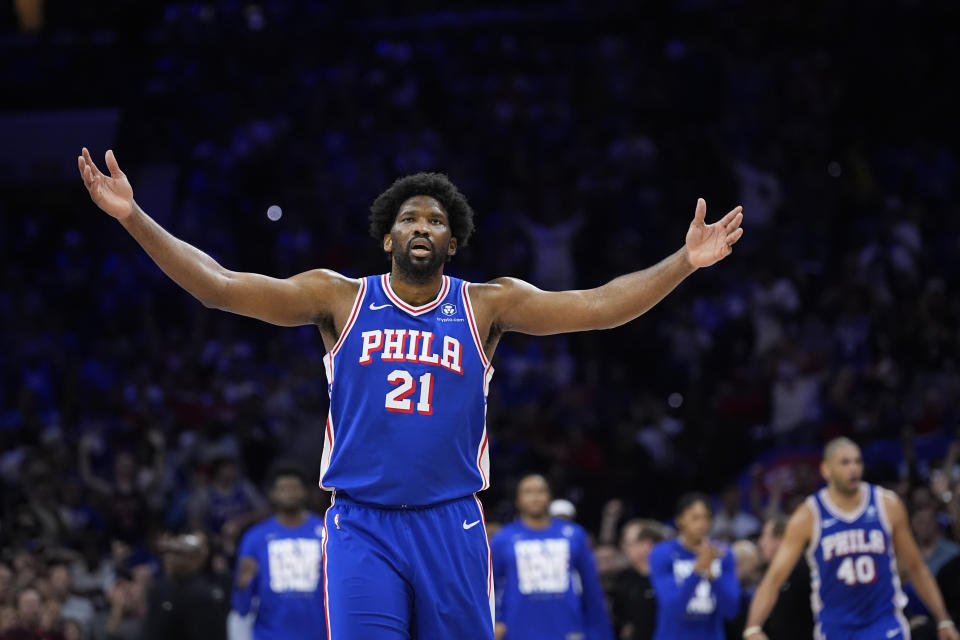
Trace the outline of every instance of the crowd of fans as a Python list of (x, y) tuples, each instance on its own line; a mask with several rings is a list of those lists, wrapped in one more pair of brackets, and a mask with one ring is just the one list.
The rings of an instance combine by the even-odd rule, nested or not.
[[(232, 268), (284, 276), (320, 266), (356, 276), (388, 267), (366, 233), (365, 210), (394, 177), (423, 169), (445, 170), (477, 209), (479, 232), (448, 269), (472, 281), (513, 274), (546, 288), (587, 287), (652, 263), (680, 246), (698, 195), (707, 198), (711, 220), (742, 202), (746, 232), (731, 260), (694, 276), (647, 316), (614, 331), (547, 338), (508, 335), (497, 350), (489, 411), (494, 487), (484, 495), (492, 521), (510, 518), (512, 480), (538, 469), (579, 508), (581, 522), (597, 535), (597, 559), (610, 585), (626, 557), (638, 568), (630, 536), (618, 551), (618, 521), (633, 516), (664, 519), (680, 491), (731, 486), (716, 517), (722, 538), (753, 539), (766, 516), (789, 509), (819, 481), (807, 455), (830, 436), (848, 434), (864, 446), (869, 478), (897, 487), (912, 509), (914, 530), (928, 557), (945, 566), (957, 539), (960, 468), (945, 455), (960, 423), (960, 223), (954, 98), (935, 92), (952, 78), (941, 61), (958, 58), (954, 4), (898, 2), (862, 21), (862, 3), (681, 2), (669, 9), (656, 3), (480, 8), (398, 15), (390, 3), (165, 2), (133, 13), (126, 3), (103, 0), (99, 12), (50, 2), (38, 25), (26, 24), (9, 1), (0, 12), (3, 86), (15, 88), (7, 109), (43, 110), (115, 105), (122, 111), (114, 149), (137, 186), (138, 168), (174, 167), (174, 205), (163, 224)], [(318, 469), (327, 399), (320, 338), (314, 328), (278, 329), (205, 309), (161, 274), (116, 224), (91, 206), (80, 184), (48, 184), (37, 166), (35, 183), (0, 184), (0, 325), (0, 507), (0, 637), (20, 638), (15, 629), (57, 628), (64, 637), (138, 637), (148, 614), (149, 583), (177, 572), (183, 532), (207, 533), (211, 549), (196, 566), (213, 576), (227, 576), (238, 534), (266, 512), (258, 485), (278, 454)], [(275, 203), (284, 215), (274, 223), (263, 214)]]

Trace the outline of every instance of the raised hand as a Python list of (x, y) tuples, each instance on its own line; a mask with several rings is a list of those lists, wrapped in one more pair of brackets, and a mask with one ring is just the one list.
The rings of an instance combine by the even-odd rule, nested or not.
[(705, 224), (706, 204), (703, 199), (699, 197), (697, 204), (694, 218), (687, 232), (685, 244), (690, 262), (695, 267), (704, 267), (709, 266), (728, 256), (732, 251), (732, 245), (736, 243), (743, 234), (743, 230), (740, 226), (743, 218), (741, 206), (737, 206), (718, 221), (712, 224)]
[(133, 190), (126, 176), (120, 169), (112, 150), (108, 150), (105, 155), (105, 162), (110, 173), (109, 177), (98, 170), (92, 159), (86, 147), (78, 158), (78, 165), (81, 176), (93, 202), (104, 211), (119, 220), (123, 220), (133, 212), (134, 208)]

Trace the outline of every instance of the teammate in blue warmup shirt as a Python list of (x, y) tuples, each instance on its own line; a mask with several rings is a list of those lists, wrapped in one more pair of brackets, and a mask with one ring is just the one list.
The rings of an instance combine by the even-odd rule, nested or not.
[[(85, 147), (77, 164), (92, 200), (121, 224), (168, 276), (206, 305), (283, 326), (316, 325), (328, 351), (324, 360), (330, 398), (321, 468), (321, 486), (334, 492), (325, 520), (324, 579), (328, 635), (339, 640), (448, 639), (488, 639), (493, 637), (493, 579), (481, 505), (475, 494), (489, 486), (489, 450), (485, 423), (486, 397), (493, 370), (490, 360), (503, 333), (510, 331), (539, 335), (612, 328), (630, 321), (651, 308), (694, 271), (727, 257), (742, 234), (740, 206), (713, 224), (705, 224), (706, 203), (700, 198), (682, 248), (652, 267), (622, 276), (594, 289), (549, 292), (513, 278), (500, 278), (479, 285), (443, 275), (444, 265), (469, 239), (474, 227), (472, 207), (445, 175), (423, 173), (401, 178), (376, 199), (371, 209), (370, 233), (391, 260), (388, 274), (353, 279), (321, 268), (283, 279), (228, 270), (198, 249), (170, 235), (136, 205), (132, 188), (111, 150), (105, 156), (110, 175), (100, 173)], [(345, 215), (332, 203), (322, 203), (329, 215)]]
[(905, 602), (898, 573), (898, 566), (912, 582), (917, 592), (937, 621), (940, 640), (960, 640), (960, 636), (946, 610), (942, 596), (919, 551), (910, 530), (906, 510), (897, 496), (890, 491), (862, 482), (863, 464), (859, 447), (848, 438), (837, 438), (826, 445), (821, 470), (828, 486), (808, 498), (792, 515), (781, 543), (753, 599), (743, 637), (749, 640), (766, 640), (762, 626), (776, 601), (781, 585), (804, 552), (811, 570), (812, 601), (817, 640), (906, 640), (910, 638), (910, 627), (901, 612)]
[(677, 538), (660, 543), (653, 548), (650, 557), (651, 578), (658, 603), (656, 628), (653, 640), (724, 640), (724, 621), (736, 615), (740, 597), (734, 556), (729, 547), (717, 545), (707, 538), (711, 525), (711, 513), (707, 497), (693, 492), (680, 498), (676, 511)]
[(539, 475), (529, 475), (518, 483), (516, 503), (520, 518), (504, 527), (491, 541), (496, 597), (496, 640), (550, 640), (572, 638), (587, 640), (613, 640), (612, 627), (605, 609), (603, 593), (585, 531), (576, 523), (549, 516), (550, 492), (546, 479)]
[(321, 552), (323, 536), (323, 519), (305, 509), (306, 491), (306, 475), (294, 465), (283, 465), (275, 468), (271, 474), (270, 499), (276, 514), (255, 525), (244, 534), (238, 549), (236, 578), (232, 600), (232, 609), (243, 617), (254, 609), (253, 640), (301, 640), (308, 631), (311, 637), (326, 637), (321, 576)]

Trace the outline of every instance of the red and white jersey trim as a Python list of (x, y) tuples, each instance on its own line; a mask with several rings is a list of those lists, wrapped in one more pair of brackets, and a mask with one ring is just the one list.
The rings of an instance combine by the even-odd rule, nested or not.
[(432, 310), (438, 307), (446, 296), (450, 288), (450, 280), (448, 276), (444, 275), (440, 290), (436, 298), (432, 301), (424, 305), (418, 306), (414, 306), (404, 302), (391, 288), (389, 274), (382, 274), (381, 279), (382, 287), (388, 298), (393, 304), (410, 315), (417, 316)]
[[(334, 358), (355, 324), (364, 300), (367, 286), (366, 278), (360, 279), (360, 285), (349, 317), (336, 344), (323, 358), (324, 368), (328, 383), (328, 389), (332, 387), (334, 380)], [(324, 429), (324, 443), (321, 464), (319, 486), (327, 491), (333, 488), (324, 486), (323, 478), (329, 466), (335, 442), (334, 420), (331, 407), (328, 413)]]
[[(345, 340), (356, 321), (366, 292), (366, 278), (360, 279), (360, 286), (347, 322), (344, 327), (338, 340), (334, 346), (330, 351), (331, 356), (335, 355)], [(332, 384), (332, 377), (327, 381)]]
[(483, 365), (486, 369), (490, 367), (490, 363), (484, 351), (481, 339), (478, 325), (476, 321), (472, 306), (472, 302), (470, 298), (468, 288), (469, 284), (464, 280), (461, 286), (463, 300), (466, 307), (467, 316), (474, 343), (477, 349)]

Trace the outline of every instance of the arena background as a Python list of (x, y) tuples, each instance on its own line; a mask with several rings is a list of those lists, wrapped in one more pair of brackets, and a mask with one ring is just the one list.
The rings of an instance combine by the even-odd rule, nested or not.
[[(477, 210), (478, 233), (448, 270), (471, 281), (512, 274), (549, 289), (596, 286), (619, 274), (649, 265), (680, 246), (698, 196), (708, 202), (708, 221), (743, 203), (745, 235), (729, 260), (694, 275), (649, 314), (616, 330), (547, 338), (505, 337), (497, 351), (489, 412), (493, 485), (483, 496), (491, 521), (512, 518), (513, 484), (523, 472), (541, 471), (600, 542), (614, 542), (618, 522), (635, 515), (667, 521), (680, 492), (739, 486), (741, 509), (758, 515), (790, 506), (818, 485), (818, 450), (829, 437), (848, 434), (863, 446), (869, 479), (897, 488), (910, 504), (932, 494), (944, 537), (959, 533), (957, 437), (960, 414), (960, 227), (956, 71), (960, 6), (953, 2), (458, 2), (162, 2), (6, 0), (0, 3), (0, 249), (3, 253), (0, 299), (0, 474), (2, 481), (0, 605), (8, 610), (14, 588), (44, 580), (48, 560), (80, 551), (120, 571), (155, 562), (158, 541), (206, 522), (191, 506), (226, 458), (238, 461), (240, 475), (258, 489), (276, 458), (296, 458), (313, 473), (319, 466), (327, 399), (316, 329), (282, 329), (206, 309), (163, 275), (116, 222), (92, 205), (76, 172), (76, 155), (85, 144), (101, 166), (105, 149), (114, 148), (143, 208), (174, 234), (210, 253), (229, 268), (285, 276), (320, 266), (356, 276), (387, 270), (387, 262), (367, 233), (367, 207), (398, 176), (426, 169), (447, 172)], [(238, 532), (212, 530), (216, 567), (227, 575)], [(109, 590), (95, 581), (86, 594), (100, 612), (110, 609)], [(109, 487), (121, 477), (135, 478), (136, 491), (117, 500)]]

